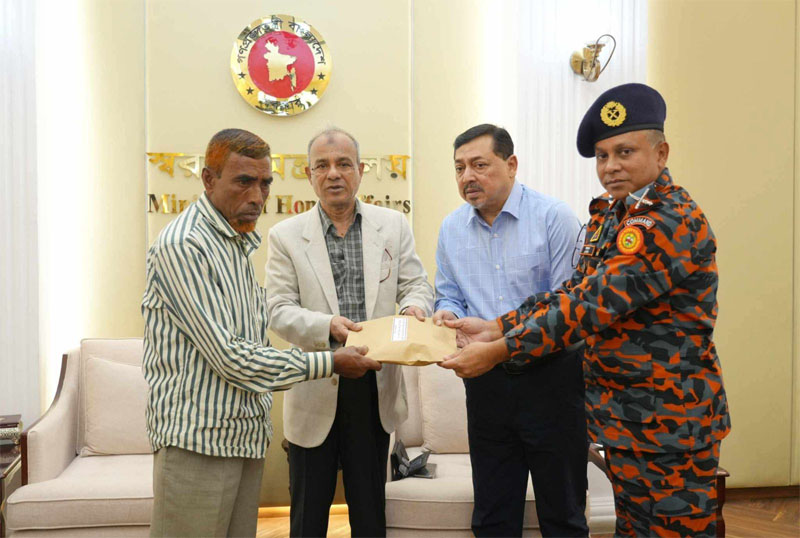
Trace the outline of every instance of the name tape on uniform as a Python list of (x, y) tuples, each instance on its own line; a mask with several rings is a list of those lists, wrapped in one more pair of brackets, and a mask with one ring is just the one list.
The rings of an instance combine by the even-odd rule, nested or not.
[(625, 227), (636, 225), (642, 226), (648, 230), (653, 227), (655, 223), (653, 219), (645, 216), (637, 216), (626, 219), (623, 223)]

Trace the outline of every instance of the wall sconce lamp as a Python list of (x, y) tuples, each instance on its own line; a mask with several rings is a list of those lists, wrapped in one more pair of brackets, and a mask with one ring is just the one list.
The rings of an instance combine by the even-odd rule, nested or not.
[[(592, 82), (596, 81), (607, 66), (611, 59), (616, 48), (616, 40), (611, 34), (602, 34), (594, 43), (590, 43), (585, 46), (582, 51), (573, 52), (570, 59), (570, 64), (573, 72), (579, 75), (588, 82)], [(601, 51), (606, 44), (600, 42), (604, 37), (608, 37), (613, 43), (612, 49), (605, 63), (601, 68), (599, 60), (599, 56)]]

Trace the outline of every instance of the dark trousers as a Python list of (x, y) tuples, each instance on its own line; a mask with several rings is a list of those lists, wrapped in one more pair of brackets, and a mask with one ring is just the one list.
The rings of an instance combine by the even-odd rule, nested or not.
[(588, 445), (583, 386), (582, 351), (567, 353), (517, 373), (509, 373), (501, 365), (476, 378), (465, 380), (467, 402), (468, 430), (475, 499), (471, 528), (476, 536), (514, 537), (522, 534), (525, 499), (529, 472), (532, 480), (539, 524), (543, 536), (589, 536), (585, 516), (587, 477), (587, 451)]
[(385, 489), (389, 442), (389, 436), (380, 423), (375, 372), (371, 372), (359, 379), (340, 378), (335, 420), (329, 434), (320, 446), (307, 449), (289, 442), (290, 490), (291, 495), (290, 532), (291, 537), (325, 537), (327, 532), (329, 511), (335, 494), (337, 471), (341, 464), (346, 501), (349, 508), (349, 519), (352, 537), (385, 537)]

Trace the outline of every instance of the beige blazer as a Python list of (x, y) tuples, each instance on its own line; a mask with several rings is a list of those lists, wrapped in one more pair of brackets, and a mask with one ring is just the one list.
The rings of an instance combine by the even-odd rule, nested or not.
[[(306, 351), (329, 350), (330, 321), (339, 312), (337, 295), (319, 214), (316, 208), (274, 225), (269, 234), (266, 279), (270, 328), (283, 338)], [(370, 319), (396, 314), (396, 304), (402, 309), (411, 305), (418, 306), (431, 316), (433, 304), (433, 292), (422, 264), (415, 251), (414, 240), (406, 218), (398, 211), (360, 202), (366, 316)], [(291, 443), (308, 448), (319, 446), (329, 433), (335, 416), (337, 402), (338, 376), (297, 384), (284, 395), (284, 434)], [(376, 375), (379, 401), (379, 414), (383, 428), (390, 433), (408, 417), (407, 400), (400, 366), (386, 364)]]

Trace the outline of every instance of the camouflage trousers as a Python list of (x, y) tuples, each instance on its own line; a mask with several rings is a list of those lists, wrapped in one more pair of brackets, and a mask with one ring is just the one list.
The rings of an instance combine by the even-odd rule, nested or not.
[(605, 447), (605, 458), (615, 498), (616, 520), (616, 536), (716, 536), (716, 508), (717, 504), (716, 473), (718, 465), (720, 442), (695, 452), (673, 453), (650, 453)]

